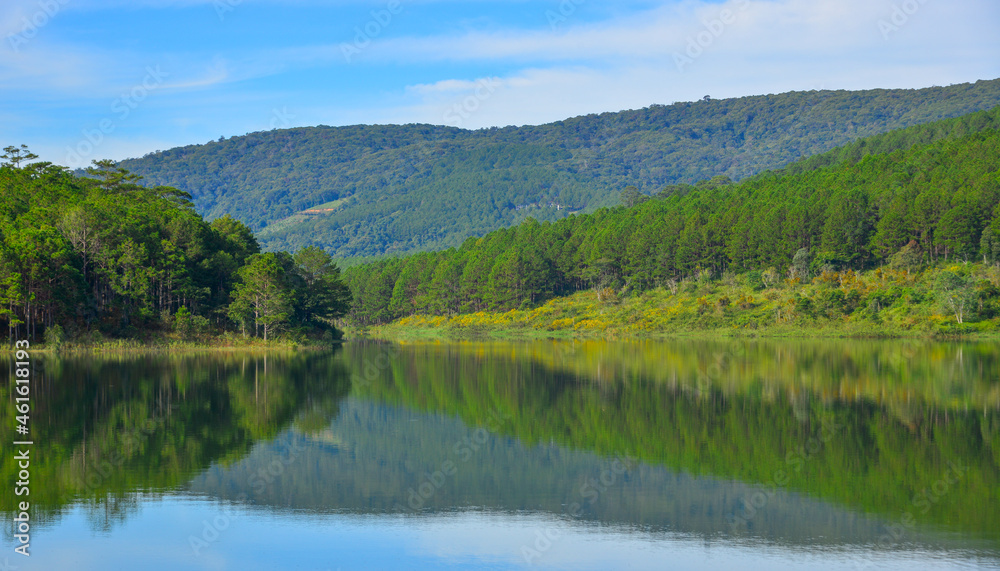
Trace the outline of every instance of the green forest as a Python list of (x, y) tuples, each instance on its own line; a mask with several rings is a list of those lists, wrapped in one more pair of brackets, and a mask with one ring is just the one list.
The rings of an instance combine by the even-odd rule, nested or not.
[[(342, 272), (327, 249), (312, 244), (290, 251), (264, 252), (250, 226), (227, 214), (208, 222), (199, 214), (194, 196), (173, 186), (152, 185), (114, 161), (97, 161), (82, 174), (41, 161), (23, 145), (5, 147), (0, 168), (0, 324), (7, 324), (9, 339), (25, 337), (57, 346), (67, 340), (96, 345), (109, 338), (175, 342), (336, 341), (343, 335), (337, 327), (393, 336), (424, 329), (450, 329), (473, 335), (501, 329), (531, 330), (540, 335), (656, 335), (699, 331), (788, 334), (807, 329), (852, 336), (988, 333), (1000, 328), (1000, 106), (987, 110), (876, 135), (737, 181), (719, 174), (692, 184), (677, 181), (651, 190), (639, 179), (611, 194), (619, 205), (543, 221), (530, 216), (517, 225), (465, 239), (458, 247), (355, 264)], [(484, 169), (499, 161), (524, 175), (523, 163), (550, 152), (541, 148), (507, 159), (486, 147), (471, 150), (458, 162)], [(356, 241), (368, 242), (367, 234), (348, 229)], [(427, 174), (440, 183), (446, 173)]]
[[(853, 345), (804, 343), (791, 350), (788, 345), (763, 342), (691, 343), (686, 340), (673, 346), (600, 346), (553, 342), (549, 348), (535, 344), (414, 344), (385, 350), (397, 354), (392, 363), (372, 376), (356, 374), (353, 393), (418, 410), (458, 416), (471, 426), (486, 426), (498, 415), (511, 421), (502, 431), (529, 446), (550, 443), (609, 456), (627, 457), (681, 471), (774, 486), (774, 474), (783, 469), (792, 474), (786, 488), (874, 513), (897, 514), (910, 508), (912, 497), (946, 470), (946, 458), (958, 458), (970, 468), (961, 486), (961, 493), (925, 512), (926, 521), (972, 530), (989, 530), (995, 538), (999, 513), (995, 510), (1000, 474), (1000, 435), (996, 408), (979, 408), (985, 402), (995, 402), (997, 392), (991, 374), (997, 364), (992, 345), (969, 347), (969, 363), (954, 373), (954, 387), (979, 386), (984, 392), (969, 399), (980, 405), (954, 404), (947, 389), (939, 386), (942, 364), (961, 350), (936, 344), (931, 350), (915, 345), (913, 354), (894, 345)], [(873, 397), (855, 389), (888, 380), (894, 387)], [(344, 351), (359, 363), (370, 348), (350, 343)], [(811, 439), (821, 440), (821, 449), (810, 455), (799, 447)], [(661, 506), (650, 513), (669, 513), (671, 509)]]
[[(599, 301), (620, 302), (622, 298), (659, 291), (667, 298), (691, 294), (693, 308), (708, 326), (739, 322), (739, 313), (779, 299), (788, 306), (756, 318), (754, 327), (781, 322), (790, 315), (816, 316), (817, 312), (837, 321), (860, 311), (875, 321), (883, 308), (932, 304), (935, 314), (953, 315), (958, 326), (982, 321), (994, 326), (1000, 313), (1000, 284), (995, 271), (1000, 252), (1000, 108), (878, 137), (737, 183), (719, 176), (693, 185), (669, 185), (651, 197), (632, 187), (621, 192), (624, 205), (550, 222), (530, 221), (465, 241), (459, 248), (384, 260), (347, 269), (344, 273), (356, 300), (349, 317), (359, 325), (381, 324), (414, 315), (444, 316), (489, 312), (495, 317), (541, 306), (545, 301), (583, 291), (594, 292)], [(645, 316), (632, 313), (620, 318), (639, 322)], [(721, 311), (729, 320), (710, 319)], [(728, 283), (732, 298), (719, 289)], [(644, 310), (666, 310), (654, 304)]]
[(5, 148), (0, 169), (0, 324), (6, 327), (9, 339), (33, 339), (57, 346), (67, 340), (98, 343), (107, 338), (169, 339), (195, 341), (226, 335), (233, 339), (268, 338), (280, 331), (293, 338), (336, 339), (340, 334), (332, 322), (346, 313), (351, 297), (328, 253), (314, 247), (295, 252), (263, 253), (248, 226), (226, 215), (208, 223), (196, 212), (188, 194), (168, 186), (142, 187), (138, 177), (110, 161), (98, 161), (82, 178), (48, 162), (31, 162), (37, 157), (24, 146)]
[[(32, 479), (46, 483), (30, 491), (39, 521), (55, 521), (73, 502), (82, 501), (99, 529), (109, 529), (135, 511), (134, 494), (140, 490), (153, 493), (181, 485), (216, 462), (224, 464), (240, 459), (258, 441), (272, 439), (291, 426), (304, 433), (329, 423), (350, 386), (348, 372), (343, 363), (322, 352), (290, 351), (267, 354), (252, 352), (172, 355), (164, 352), (152, 355), (50, 355), (36, 371), (34, 415), (46, 421), (33, 424), (33, 438), (46, 448), (32, 464)], [(0, 434), (9, 441), (15, 436), (11, 406), (0, 411)], [(12, 510), (18, 499), (9, 487), (0, 493), (0, 513)], [(18, 465), (6, 458), (0, 461), (0, 475), (15, 479)], [(0, 387), (3, 398), (14, 398), (13, 384)], [(7, 356), (0, 356), (0, 363), (8, 367)]]
[[(1000, 431), (995, 345), (868, 341), (800, 342), (684, 342), (612, 344), (597, 342), (410, 344), (352, 343), (333, 353), (308, 351), (133, 355), (51, 355), (38, 370), (37, 440), (45, 446), (32, 474), (47, 485), (33, 491), (40, 521), (57, 521), (75, 501), (82, 502), (96, 530), (108, 530), (136, 513), (136, 494), (155, 494), (194, 479), (193, 488), (228, 500), (284, 509), (341, 510), (368, 514), (407, 505), (407, 490), (420, 473), (434, 471), (474, 427), (489, 427), (496, 435), (426, 507), (435, 510), (490, 506), (517, 511), (540, 501), (543, 509), (558, 515), (573, 497), (581, 468), (593, 469), (594, 459), (580, 459), (579, 452), (634, 460), (637, 479), (661, 468), (803, 494), (838, 506), (892, 518), (914, 508), (913, 497), (941, 477), (951, 460), (966, 468), (960, 485), (918, 515), (919, 523), (994, 539), (1000, 534), (996, 504), (1000, 474)], [(790, 520), (767, 515), (777, 504), (751, 518), (740, 499), (753, 492), (734, 488), (730, 496), (692, 489), (678, 513), (676, 495), (638, 496), (651, 503), (634, 510), (635, 497), (605, 503), (589, 516), (601, 521), (630, 521), (636, 512), (662, 524), (683, 523), (708, 531), (721, 527), (710, 519), (737, 516), (783, 535)], [(293, 438), (303, 459), (259, 487), (260, 473)], [(0, 438), (14, 439), (13, 407), (0, 408)], [(0, 493), (0, 512), (11, 512), (17, 499), (10, 487)], [(0, 458), (0, 473), (12, 479), (18, 469), (13, 457)], [(656, 477), (655, 484), (671, 490), (677, 477)], [(789, 481), (775, 485), (777, 471), (786, 470)], [(707, 502), (715, 508), (712, 516), (696, 506)], [(11, 398), (13, 387), (0, 387), (0, 397)], [(527, 464), (522, 450), (536, 450)]]
[(1000, 80), (914, 90), (816, 91), (652, 105), (642, 109), (582, 116), (544, 125), (467, 130), (431, 125), (368, 125), (271, 130), (153, 153), (120, 165), (142, 176), (149, 186), (167, 185), (189, 192), (198, 211), (210, 220), (228, 214), (250, 225), (266, 251), (295, 250), (313, 244), (340, 258), (456, 248), (469, 236), (479, 236), (532, 218), (551, 221), (617, 204), (619, 190), (632, 184), (645, 195), (659, 192), (663, 187), (724, 176), (736, 181), (865, 137), (987, 109), (1000, 105)]

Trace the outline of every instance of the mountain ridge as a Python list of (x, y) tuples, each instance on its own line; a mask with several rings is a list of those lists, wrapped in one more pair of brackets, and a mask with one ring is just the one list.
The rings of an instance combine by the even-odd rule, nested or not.
[(258, 132), (200, 145), (191, 145), (123, 161), (122, 166), (145, 177), (146, 184), (175, 186), (192, 194), (197, 209), (210, 219), (229, 214), (251, 225), (267, 250), (292, 249), (315, 244), (340, 257), (433, 250), (459, 245), (465, 238), (516, 224), (529, 216), (548, 221), (618, 203), (619, 190), (631, 184), (648, 195), (669, 184), (690, 183), (722, 174), (737, 181), (875, 134), (985, 109), (1000, 104), (1000, 79), (916, 90), (814, 91), (657, 105), (640, 109), (579, 116), (542, 125), (468, 130), (427, 124), (320, 126)]

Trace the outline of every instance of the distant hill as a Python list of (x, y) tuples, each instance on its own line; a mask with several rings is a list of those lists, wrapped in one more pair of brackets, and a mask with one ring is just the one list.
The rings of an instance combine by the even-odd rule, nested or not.
[(1000, 104), (1000, 79), (967, 84), (914, 90), (814, 91), (649, 106), (644, 109), (578, 117), (545, 125), (467, 130), (430, 125), (318, 127), (268, 131), (160, 152), (122, 162), (125, 168), (145, 176), (145, 184), (175, 186), (192, 194), (198, 210), (211, 219), (228, 213), (252, 226), (266, 249), (293, 249), (316, 244), (341, 257), (440, 249), (460, 244), (466, 237), (513, 225), (530, 216), (544, 221), (619, 203), (619, 191), (629, 184), (650, 195), (668, 184), (687, 183), (722, 175), (738, 180), (875, 134), (991, 108)]
[[(807, 286), (815, 276), (880, 267), (915, 270), (929, 264), (977, 261), (1000, 263), (1000, 105), (994, 109), (878, 135), (733, 184), (713, 178), (693, 185), (668, 185), (652, 199), (632, 195), (632, 207), (607, 208), (550, 223), (531, 221), (466, 240), (459, 248), (385, 259), (348, 268), (343, 274), (353, 293), (352, 321), (365, 325), (385, 323), (417, 314), (442, 316), (532, 308), (547, 300), (588, 289), (643, 292), (674, 284), (671, 296), (685, 279), (689, 295), (711, 275), (756, 273), (750, 296), (770, 287), (761, 278), (767, 272), (773, 286), (785, 275)], [(932, 288), (930, 293), (904, 297), (898, 287), (891, 295), (865, 290), (853, 305), (836, 307), (836, 312), (857, 319), (881, 315), (854, 311), (875, 304), (886, 307), (898, 300), (908, 319), (921, 310), (920, 324), (933, 325), (932, 315), (946, 297)], [(969, 303), (987, 321), (1000, 316), (1000, 291), (994, 282)], [(748, 322), (708, 321), (693, 305), (703, 294), (690, 298), (690, 321), (671, 324), (671, 330), (697, 322), (717, 327), (745, 326)], [(546, 323), (561, 322), (576, 330), (580, 322), (550, 308), (539, 314)], [(776, 323), (772, 307), (755, 314), (755, 324)], [(742, 312), (724, 313), (727, 318), (761, 307), (759, 302), (740, 303)], [(623, 313), (622, 324), (640, 321), (642, 313)], [(729, 284), (723, 306), (729, 309), (736, 294)], [(655, 315), (678, 315), (657, 305)]]

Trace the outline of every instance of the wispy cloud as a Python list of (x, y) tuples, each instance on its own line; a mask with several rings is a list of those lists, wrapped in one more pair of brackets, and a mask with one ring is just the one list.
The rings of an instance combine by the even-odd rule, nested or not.
[[(14, 119), (0, 124), (0, 134), (10, 141), (58, 150), (79, 140), (81, 132), (109, 114), (109, 106), (143, 81), (151, 66), (168, 75), (139, 110), (109, 135), (100, 152), (147, 152), (151, 145), (191, 143), (270, 127), (273, 109), (294, 108), (296, 125), (423, 122), (478, 127), (542, 123), (576, 115), (697, 99), (703, 96), (725, 97), (817, 88), (854, 89), (939, 85), (1000, 77), (1000, 4), (993, 0), (912, 0), (920, 8), (899, 18), (901, 0), (627, 0), (619, 2), (568, 2), (575, 7), (553, 21), (563, 3), (553, 0), (402, 0), (404, 10), (348, 62), (342, 49), (388, 0), (241, 0), (222, 23), (212, 7), (217, 0), (52, 0), (65, 7), (20, 50), (0, 46), (0, 111)], [(0, 8), (0, 33), (14, 33), (39, 10), (39, 0), (5, 0)]]
[(47, 44), (43, 46), (36, 46), (32, 49), (14, 53), (5, 53), (0, 61), (0, 88), (9, 94), (18, 91), (40, 91), (57, 90), (72, 93), (85, 86), (96, 84), (96, 78), (100, 76), (98, 62), (87, 54)]
[[(372, 57), (389, 62), (434, 61), (524, 61), (532, 64), (503, 76), (452, 78), (406, 87), (410, 101), (390, 110), (367, 110), (387, 121), (402, 121), (404, 117), (431, 123), (446, 123), (450, 113), (487, 80), (495, 85), (488, 98), (477, 98), (462, 117), (461, 126), (469, 127), (548, 122), (575, 115), (696, 99), (705, 95), (725, 97), (822, 88), (922, 87), (930, 85), (963, 82), (1000, 75), (1000, 43), (989, 30), (1000, 10), (988, 2), (971, 2), (959, 11), (952, 4), (927, 2), (904, 31), (888, 45), (878, 23), (892, 14), (893, 2), (862, 0), (813, 1), (799, 0), (748, 1), (732, 0), (721, 4), (687, 3), (662, 7), (614, 21), (574, 26), (556, 34), (533, 30), (486, 34), (476, 33), (430, 38), (397, 38), (372, 47)], [(684, 65), (677, 65), (677, 56), (685, 59)]]
[[(637, 59), (655, 59), (671, 56), (701, 34), (712, 35), (712, 43), (739, 54), (769, 54), (791, 59), (800, 59), (818, 54), (854, 58), (858, 50), (881, 46), (885, 42), (877, 22), (889, 17), (895, 3), (883, 0), (729, 0), (723, 3), (687, 2), (667, 5), (607, 22), (570, 25), (561, 31), (541, 30), (508, 30), (497, 32), (473, 32), (457, 35), (394, 38), (375, 43), (369, 50), (371, 58), (397, 62), (516, 60), (538, 62)], [(977, 39), (996, 46), (988, 31), (996, 26), (1000, 11), (995, 3), (984, 1), (969, 2), (957, 11), (952, 3), (926, 1), (919, 19), (923, 24), (909, 35), (934, 46), (946, 41)], [(731, 22), (718, 31), (716, 26), (725, 11), (731, 14)], [(937, 28), (937, 39), (923, 34), (929, 26)]]

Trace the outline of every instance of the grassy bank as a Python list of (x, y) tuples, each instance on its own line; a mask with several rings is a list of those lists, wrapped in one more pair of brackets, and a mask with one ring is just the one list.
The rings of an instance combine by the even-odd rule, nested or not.
[(348, 336), (404, 339), (507, 338), (515, 339), (548, 338), (769, 337), (873, 338), (924, 337), (1000, 338), (1000, 269), (995, 265), (961, 263), (915, 271), (882, 268), (866, 272), (825, 272), (807, 279), (778, 277), (772, 272), (754, 272), (711, 279), (686, 280), (637, 294), (609, 289), (585, 291), (551, 300), (539, 307), (499, 312), (481, 312), (449, 316), (413, 315), (386, 325), (348, 330)]
[[(51, 343), (32, 343), (29, 350), (33, 353), (67, 353), (72, 354), (87, 353), (150, 352), (163, 351), (167, 352), (242, 351), (295, 351), (301, 349), (328, 349), (332, 344), (328, 341), (306, 341), (283, 338), (272, 339), (265, 342), (259, 338), (228, 335), (200, 338), (196, 340), (185, 339), (164, 335), (137, 339), (84, 339)], [(14, 352), (14, 348), (8, 345), (1, 352)]]

